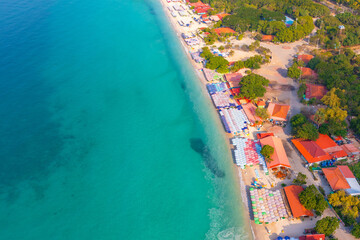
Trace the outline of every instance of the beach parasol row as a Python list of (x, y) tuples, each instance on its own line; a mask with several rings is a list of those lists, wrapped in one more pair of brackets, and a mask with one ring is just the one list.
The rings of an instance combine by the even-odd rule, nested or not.
[(256, 224), (261, 224), (263, 223), (267, 224), (279, 221), (280, 219), (284, 219), (288, 217), (288, 213), (287, 213), (284, 201), (279, 190), (272, 191), (264, 188), (260, 189), (252, 188), (251, 186), (250, 191), (250, 197), (254, 219)]
[(260, 141), (256, 141), (246, 138), (232, 138), (232, 143), (235, 147), (234, 153), (235, 157), (235, 161), (237, 165), (244, 169), (246, 165), (254, 165), (261, 164), (265, 172), (268, 172), (266, 165), (266, 163), (264, 157), (260, 154), (261, 146), (259, 142)]
[(231, 94), (229, 90), (224, 90), (226, 91), (217, 92), (211, 95), (211, 97), (215, 106), (219, 109), (222, 108), (236, 107), (237, 105), (236, 101), (230, 97)]

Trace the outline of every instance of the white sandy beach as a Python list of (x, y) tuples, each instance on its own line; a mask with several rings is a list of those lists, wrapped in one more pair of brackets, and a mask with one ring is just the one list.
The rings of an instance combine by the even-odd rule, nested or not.
[[(318, 219), (310, 218), (303, 221), (299, 220), (291, 220), (285, 219), (281, 221), (264, 226), (255, 224), (251, 219), (251, 215), (249, 210), (246, 186), (250, 186), (252, 182), (256, 177), (254, 171), (255, 167), (244, 170), (233, 164), (234, 174), (237, 178), (238, 186), (240, 190), (242, 202), (244, 211), (243, 210), (245, 222), (250, 224), (253, 237), (257, 240), (261, 240), (276, 239), (277, 236), (283, 236), (298, 237), (304, 234), (304, 228), (313, 228)], [(181, 36), (182, 33), (190, 34), (195, 33), (200, 28), (209, 26), (204, 23), (198, 23), (192, 18), (200, 16), (193, 13), (184, 2), (167, 2), (167, 0), (160, 0), (164, 10), (186, 53), (205, 91), (207, 82), (203, 74), (200, 70), (203, 68), (202, 64), (194, 62), (189, 52), (195, 52), (207, 45), (201, 40), (199, 45), (191, 46), (186, 45)], [(299, 86), (292, 79), (288, 78), (284, 72), (292, 61), (294, 55), (298, 53), (300, 48), (308, 43), (303, 40), (292, 43), (278, 45), (271, 43), (261, 43), (261, 46), (270, 49), (272, 53), (272, 61), (253, 72), (267, 78), (271, 81), (280, 86), (292, 86), (296, 88)], [(265, 97), (271, 98), (275, 96), (281, 101), (291, 105), (290, 117), (300, 112), (301, 106), (295, 91), (291, 91), (268, 89), (268, 93)], [(231, 61), (242, 60), (246, 59), (256, 54), (256, 52), (245, 52), (238, 49), (232, 57), (226, 58)], [(265, 184), (269, 186), (274, 185), (276, 190), (281, 188), (280, 182), (272, 176), (265, 176), (262, 171), (258, 171)], [(189, 14), (188, 16), (179, 16), (173, 17), (168, 8), (175, 5), (180, 5), (184, 7)], [(290, 158), (291, 164), (299, 171), (304, 170), (308, 172), (302, 165), (302, 161), (298, 155), (292, 155)], [(342, 226), (335, 234), (339, 239), (354, 239)], [(254, 40), (246, 36), (240, 40), (231, 39), (231, 44), (236, 45), (251, 44)], [(288, 136), (284, 133), (284, 129), (273, 129), (281, 139), (286, 140)], [(177, 21), (181, 18), (188, 22), (192, 21), (189, 27), (180, 26)], [(324, 212), (323, 216), (333, 216), (333, 212), (329, 209)], [(224, 132), (225, 136), (230, 139), (233, 135)], [(230, 149), (232, 147), (228, 141), (227, 143)], [(287, 181), (291, 184), (292, 178)], [(217, 42), (215, 45), (220, 46)], [(318, 182), (313, 184), (319, 185)]]

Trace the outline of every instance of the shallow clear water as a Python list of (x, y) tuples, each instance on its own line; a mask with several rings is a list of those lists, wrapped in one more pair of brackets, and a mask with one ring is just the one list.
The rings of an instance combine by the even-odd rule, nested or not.
[(74, 0), (2, 0), (0, 4), (0, 97), (0, 130), (1, 136), (0, 160), (0, 239), (232, 239), (236, 235), (246, 240), (248, 234), (242, 218), (241, 202), (230, 155), (218, 118), (204, 90), (200, 85), (168, 23), (158, 2), (142, 0), (132, 1), (118, 0), (88, 1)]

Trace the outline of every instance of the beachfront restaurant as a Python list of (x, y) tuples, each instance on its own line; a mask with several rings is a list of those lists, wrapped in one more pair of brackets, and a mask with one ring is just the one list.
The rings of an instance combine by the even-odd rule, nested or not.
[(301, 203), (299, 199), (299, 195), (304, 189), (303, 187), (296, 185), (291, 185), (283, 188), (285, 196), (286, 196), (287, 203), (291, 211), (293, 217), (296, 218), (314, 216), (314, 214), (309, 210), (304, 207)]
[(289, 173), (290, 174), (289, 170), (291, 166), (288, 159), (281, 139), (277, 137), (271, 135), (265, 136), (264, 134), (264, 138), (260, 138), (260, 143), (263, 148), (266, 144), (274, 148), (274, 152), (272, 156), (271, 157), (272, 161), (268, 162), (267, 163), (267, 168), (273, 170), (273, 174), (278, 178), (282, 179), (286, 177)]

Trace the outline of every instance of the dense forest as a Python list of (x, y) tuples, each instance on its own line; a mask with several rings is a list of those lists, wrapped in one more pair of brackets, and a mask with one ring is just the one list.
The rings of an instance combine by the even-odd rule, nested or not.
[(354, 15), (348, 12), (341, 13), (334, 16), (327, 16), (319, 19), (314, 23), (319, 29), (316, 35), (311, 38), (311, 43), (316, 44), (321, 47), (328, 49), (337, 49), (341, 46), (349, 46), (356, 45), (360, 44), (360, 16)]

